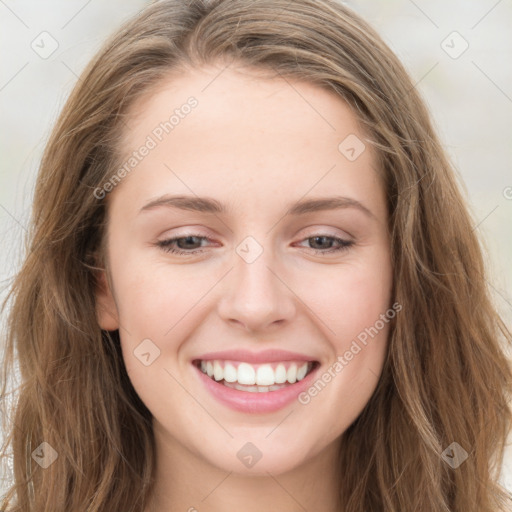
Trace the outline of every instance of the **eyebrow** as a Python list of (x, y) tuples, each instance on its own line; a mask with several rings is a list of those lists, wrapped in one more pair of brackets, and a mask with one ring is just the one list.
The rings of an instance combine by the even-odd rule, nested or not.
[[(216, 214), (224, 214), (228, 213), (228, 208), (222, 203), (213, 198), (183, 195), (172, 196), (168, 195), (164, 195), (149, 202), (142, 207), (139, 213), (157, 208), (162, 206), (166, 207), (198, 212)], [(297, 216), (313, 212), (339, 209), (350, 208), (355, 208), (362, 212), (370, 218), (376, 219), (376, 216), (365, 206), (359, 201), (352, 198), (341, 196), (334, 196), (330, 197), (316, 198), (304, 200), (303, 199), (291, 204), (285, 213), (285, 216)]]

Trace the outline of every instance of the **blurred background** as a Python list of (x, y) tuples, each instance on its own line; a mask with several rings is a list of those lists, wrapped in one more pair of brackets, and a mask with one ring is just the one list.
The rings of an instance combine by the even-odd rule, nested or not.
[[(512, 229), (512, 2), (508, 0), (428, 0), (355, 0), (344, 3), (359, 13), (377, 30), (406, 66), (429, 107), (441, 138), (455, 165), (474, 219), (474, 225), (486, 249), (490, 275), (489, 282), (498, 308), (508, 324), (512, 326)], [(0, 69), (1, 138), (0, 143), (0, 237), (2, 244), (0, 255), (0, 299), (4, 298), (11, 279), (19, 266), (39, 160), (53, 125), (68, 95), (85, 65), (100, 47), (105, 38), (123, 22), (151, 2), (138, 0), (111, 0), (105, 3), (94, 0), (45, 1), (27, 0), (0, 0), (0, 44), (3, 51), (3, 63)], [(508, 449), (501, 482), (512, 492), (512, 449)], [(8, 475), (9, 468), (0, 466), (0, 475)]]

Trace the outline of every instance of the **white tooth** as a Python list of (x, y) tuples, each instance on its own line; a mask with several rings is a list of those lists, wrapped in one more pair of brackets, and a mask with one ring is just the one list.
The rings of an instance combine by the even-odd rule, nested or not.
[(254, 392), (258, 392), (262, 393), (276, 391), (284, 388), (286, 385), (261, 386), (247, 386), (241, 385), (237, 383), (229, 383), (224, 378), (224, 385), (227, 387), (243, 391)]
[(224, 380), (230, 383), (238, 381), (237, 380), (237, 371), (235, 367), (231, 364), (227, 362), (224, 368)]
[(256, 379), (256, 384), (263, 386), (273, 385), (275, 382), (274, 376), (274, 372), (271, 366), (267, 364), (259, 366), (257, 370)]
[(224, 374), (223, 369), (219, 361), (215, 360), (213, 364), (213, 372), (214, 378), (216, 381), (220, 381), (224, 378)]
[(305, 363), (304, 365), (300, 367), (297, 371), (297, 381), (298, 381), (302, 380), (305, 376), (307, 372), (308, 367), (308, 363)]
[(287, 374), (285, 366), (282, 364), (278, 364), (278, 365), (275, 371), (275, 383), (277, 384), (281, 384), (286, 382), (287, 380)]
[(244, 391), (255, 393), (259, 390), (258, 389), (257, 386), (245, 386), (237, 384), (235, 384), (235, 388), (239, 390)]
[(202, 372), (205, 373), (206, 373), (206, 362), (203, 360), (201, 360), (200, 367)]
[(209, 360), (206, 364), (206, 371), (208, 376), (211, 377), (212, 377), (214, 371), (213, 369), (213, 365)]
[(288, 382), (292, 384), (296, 382), (297, 378), (297, 368), (296, 364), (291, 364), (287, 372), (287, 378)]
[(237, 379), (240, 384), (254, 385), (256, 381), (256, 377), (254, 368), (250, 365), (246, 363), (241, 363), (238, 367), (238, 377)]

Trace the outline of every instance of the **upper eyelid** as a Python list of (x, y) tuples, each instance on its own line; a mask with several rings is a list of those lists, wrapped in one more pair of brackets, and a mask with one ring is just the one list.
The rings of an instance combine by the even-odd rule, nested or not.
[[(198, 238), (205, 239), (211, 242), (216, 242), (211, 236), (195, 233), (185, 233), (171, 236), (167, 236), (160, 239), (156, 242), (162, 242), (182, 239), (190, 237), (194, 237)], [(345, 239), (344, 235), (334, 234), (328, 232), (324, 232), (320, 230), (308, 236), (305, 235), (298, 237), (301, 241), (316, 237), (322, 236), (330, 238), (341, 239), (347, 241), (353, 241), (354, 237), (353, 237), (347, 233), (347, 237)]]
[[(300, 233), (306, 230), (310, 231), (311, 229), (312, 234), (308, 236), (306, 234), (302, 235), (296, 235), (296, 237), (302, 236), (302, 239), (318, 236), (327, 236), (335, 238), (344, 238), (355, 239), (355, 237), (347, 231), (340, 228), (328, 228), (317, 227), (313, 226), (308, 226), (298, 231)], [(182, 235), (181, 233), (175, 234), (171, 234), (162, 237), (162, 240), (166, 240), (173, 239), (190, 237), (191, 236), (205, 238), (211, 241), (218, 235), (211, 235), (193, 231), (195, 227), (189, 227), (189, 231), (185, 231)], [(338, 229), (342, 233), (334, 233), (330, 231), (334, 229)], [(170, 230), (166, 230), (165, 233)]]

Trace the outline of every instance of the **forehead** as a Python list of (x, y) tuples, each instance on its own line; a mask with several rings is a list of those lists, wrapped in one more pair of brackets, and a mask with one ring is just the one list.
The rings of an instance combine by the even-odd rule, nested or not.
[[(233, 136), (231, 128), (235, 121), (240, 128), (273, 131), (286, 129), (304, 135), (307, 131), (310, 138), (336, 132), (340, 126), (335, 121), (342, 119), (346, 129), (360, 130), (358, 120), (349, 107), (334, 90), (303, 80), (287, 77), (256, 68), (225, 66), (220, 64), (193, 68), (182, 68), (175, 70), (148, 90), (129, 110), (130, 128), (124, 135), (127, 143), (149, 132), (155, 123), (165, 122), (192, 97), (197, 100), (198, 106), (186, 122), (178, 122), (196, 129), (213, 124)], [(176, 131), (168, 139), (176, 138)], [(215, 136), (222, 135), (216, 129)]]
[(356, 147), (357, 152), (364, 149), (357, 159), (347, 158), (345, 141), (363, 144), (365, 136), (355, 115), (339, 95), (315, 84), (279, 76), (270, 78), (269, 73), (249, 68), (224, 67), (219, 65), (192, 69), (170, 75), (132, 106), (123, 138), (122, 161), (126, 162), (132, 153), (151, 140), (151, 150), (139, 161), (119, 188), (128, 187), (129, 181), (142, 194), (154, 196), (169, 191), (236, 197), (250, 189), (255, 201), (273, 195), (277, 201), (285, 193), (305, 194), (314, 188), (316, 193), (331, 192), (333, 188), (343, 186), (339, 193), (375, 194), (378, 183), (373, 151), (368, 144)]

